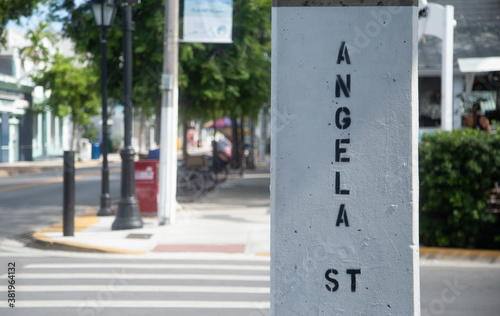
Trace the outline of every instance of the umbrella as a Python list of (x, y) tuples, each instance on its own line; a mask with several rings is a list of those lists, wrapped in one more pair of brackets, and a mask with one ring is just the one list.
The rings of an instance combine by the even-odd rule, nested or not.
[[(215, 125), (217, 129), (223, 129), (221, 128), (232, 127), (230, 118), (225, 117), (217, 120)], [(205, 128), (212, 128), (214, 127), (213, 120), (211, 120), (204, 125)]]

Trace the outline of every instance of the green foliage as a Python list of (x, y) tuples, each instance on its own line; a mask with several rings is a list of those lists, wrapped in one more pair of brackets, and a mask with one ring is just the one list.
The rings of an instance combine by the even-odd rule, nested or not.
[(270, 94), (271, 17), (271, 0), (234, 0), (233, 5), (233, 44), (184, 44), (180, 45), (179, 59), (181, 64), (179, 81), (181, 102), (181, 113), (186, 119), (197, 118), (206, 118), (210, 119), (214, 116), (231, 115), (237, 116), (244, 115), (256, 116), (261, 105), (269, 100)]
[[(132, 32), (133, 42), (133, 106), (138, 109), (148, 117), (156, 112), (156, 108), (161, 102), (161, 92), (160, 88), (162, 68), (163, 47), (164, 0), (149, 0), (133, 6), (133, 20), (136, 29)], [(90, 5), (88, 1), (76, 6), (74, 0), (49, 0), (51, 15), (51, 19), (63, 23), (63, 34), (75, 41), (77, 52), (89, 56), (90, 65), (95, 69), (96, 73), (100, 74), (101, 63), (100, 42), (100, 29), (96, 26)], [(123, 10), (119, 5), (114, 22), (107, 32), (107, 60), (108, 70), (107, 85), (109, 98), (118, 102), (123, 99), (123, 33), (120, 27), (123, 17)]]
[(30, 16), (37, 8), (39, 3), (45, 3), (47, 0), (0, 0), (0, 45), (5, 45), (6, 43), (5, 28), (8, 22), (12, 20), (16, 21), (23, 17)]
[(471, 248), (500, 248), (500, 214), (492, 214), (487, 212), (487, 201), (490, 195), (490, 189), (494, 187), (496, 181), (500, 181), (500, 137), (476, 130), (468, 129), (466, 130), (455, 130), (451, 132), (438, 132), (433, 135), (423, 135), (419, 150), (420, 202), (420, 231), (421, 241), (427, 246), (441, 246)]
[(41, 73), (39, 77), (34, 78), (37, 85), (42, 86), (46, 91), (50, 91), (50, 97), (47, 98), (42, 106), (48, 109), (55, 115), (61, 117), (69, 115), (72, 121), (78, 125), (84, 125), (90, 123), (89, 118), (98, 115), (100, 110), (100, 101), (96, 93), (98, 90), (98, 77), (92, 68), (74, 66), (76, 61), (73, 58), (65, 57), (57, 53), (52, 61), (52, 66)]
[[(262, 104), (268, 101), (270, 94), (271, 0), (234, 0), (233, 29), (233, 44), (223, 44), (181, 43), (179, 49), (179, 97), (181, 121), (196, 118), (211, 119), (216, 112), (218, 117), (231, 113), (235, 115), (248, 114), (255, 115)], [(134, 86), (133, 97), (134, 107), (139, 108), (147, 117), (154, 113), (161, 103), (160, 79), (162, 71), (164, 31), (164, 0), (147, 0), (133, 7), (133, 19), (136, 26), (133, 35), (133, 82)], [(77, 7), (74, 0), (49, 0), (53, 19), (63, 23), (63, 33), (76, 42), (77, 51), (81, 53), (90, 53), (93, 67), (100, 69), (99, 29), (95, 25), (90, 7), (87, 2)], [(113, 26), (107, 31), (108, 47), (108, 87), (110, 99), (122, 100), (123, 62), (122, 32), (119, 26), (122, 20), (122, 11), (119, 7)], [(63, 11), (68, 14), (59, 14)]]
[(82, 137), (85, 138), (86, 138), (91, 142), (97, 142), (99, 138), (99, 131), (93, 124), (89, 123), (90, 124), (85, 124), (83, 127), (83, 133)]
[(31, 45), (24, 47), (20, 49), (20, 55), (23, 68), (27, 59), (33, 62), (35, 69), (43, 62), (48, 62), (50, 54), (49, 49), (48, 49), (43, 42), (44, 39), (46, 39), (53, 44), (57, 41), (57, 36), (48, 29), (49, 25), (47, 22), (42, 22), (33, 29), (34, 30), (29, 30), (27, 34), (26, 33), (26, 38), (30, 41)]

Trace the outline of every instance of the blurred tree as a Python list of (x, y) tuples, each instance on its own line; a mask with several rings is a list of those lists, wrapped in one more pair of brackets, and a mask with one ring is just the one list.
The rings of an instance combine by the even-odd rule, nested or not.
[(236, 167), (242, 166), (241, 143), (242, 134), (237, 132), (236, 117), (248, 116), (255, 119), (261, 106), (270, 99), (271, 53), (271, 0), (233, 0), (233, 44), (181, 44), (179, 53), (180, 65), (179, 85), (180, 89), (180, 121), (194, 118), (204, 120), (227, 116), (232, 117), (232, 128), (233, 158)]
[[(270, 93), (271, 8), (271, 0), (233, 0), (233, 44), (221, 44), (181, 43), (179, 51), (179, 106), (180, 122), (195, 119), (205, 120), (226, 115), (256, 115), (261, 105), (268, 101)], [(133, 105), (147, 117), (159, 112), (161, 105), (161, 92), (160, 88), (163, 57), (164, 0), (147, 0), (133, 7), (133, 19), (136, 27), (133, 33), (133, 64)], [(88, 2), (76, 7), (74, 0), (49, 0), (52, 19), (63, 23), (63, 33), (75, 41), (77, 52), (89, 54), (93, 67), (99, 68), (100, 53), (99, 48), (99, 31), (96, 26)], [(122, 97), (123, 65), (122, 32), (119, 27), (123, 14), (119, 9), (114, 22), (108, 33), (108, 77), (109, 97), (119, 101)]]
[(17, 21), (22, 17), (30, 16), (38, 8), (38, 4), (47, 2), (45, 0), (0, 0), (0, 45), (3, 46), (6, 44), (6, 34), (5, 29), (8, 22), (12, 20)]
[(181, 66), (179, 78), (181, 114), (185, 119), (200, 118), (208, 119), (214, 116), (231, 115), (235, 116), (250, 115), (255, 116), (263, 103), (267, 102), (270, 96), (270, 65), (271, 43), (271, 0), (233, 0), (233, 44), (211, 44), (185, 43), (180, 46), (179, 58)]
[(75, 65), (77, 62), (74, 58), (64, 57), (57, 52), (48, 68), (40, 72), (39, 76), (34, 78), (36, 84), (41, 86), (51, 94), (42, 104), (38, 104), (37, 107), (49, 110), (55, 115), (59, 117), (69, 116), (73, 123), (72, 140), (72, 150), (76, 150), (76, 132), (78, 128), (90, 122), (89, 118), (100, 114), (100, 100), (97, 94), (99, 90), (98, 83), (99, 77), (95, 72), (93, 68), (87, 67), (79, 67)]
[[(133, 38), (133, 105), (136, 111), (148, 118), (155, 114), (156, 108), (161, 101), (161, 93), (160, 89), (163, 51), (163, 0), (149, 0), (133, 6), (133, 20), (135, 24), (135, 29), (132, 34)], [(100, 31), (95, 23), (89, 1), (77, 6), (74, 0), (48, 0), (51, 12), (50, 16), (52, 20), (63, 23), (63, 35), (70, 38), (75, 42), (77, 52), (88, 56), (90, 63), (96, 70), (100, 72), (100, 44), (99, 39)], [(119, 6), (114, 22), (107, 32), (108, 93), (112, 105), (123, 99), (123, 36), (120, 28), (123, 12)]]
[(25, 64), (28, 59), (33, 63), (33, 67), (26, 74), (31, 74), (36, 71), (39, 70), (43, 63), (48, 61), (50, 54), (47, 44), (49, 43), (53, 45), (57, 41), (57, 36), (48, 29), (49, 24), (46, 22), (42, 22), (33, 29), (28, 31), (25, 37), (30, 41), (31, 45), (25, 47), (20, 49), (20, 53), (21, 63), (24, 69)]

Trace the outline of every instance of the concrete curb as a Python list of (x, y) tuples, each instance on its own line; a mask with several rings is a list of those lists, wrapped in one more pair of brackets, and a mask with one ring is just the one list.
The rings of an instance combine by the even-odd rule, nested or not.
[[(39, 232), (33, 233), (31, 246), (39, 249), (67, 251), (76, 252), (97, 253), (120, 254), (131, 254), (138, 255), (147, 254), (147, 252), (119, 249), (106, 247), (94, 246), (72, 242), (65, 242), (57, 241), (46, 236), (47, 232), (62, 232), (62, 222), (61, 222)], [(75, 217), (75, 232), (81, 231), (94, 225), (99, 221), (99, 217), (94, 215), (96, 209), (91, 209), (86, 211), (84, 215)]]
[[(24, 165), (4, 165), (0, 163), (0, 178), (5, 178), (21, 174), (40, 173), (40, 172), (56, 170), (63, 170), (63, 162), (60, 157), (56, 159), (51, 161), (47, 161), (45, 166), (43, 161), (38, 162), (34, 162), (33, 166), (28, 164), (31, 162), (20, 162)], [(75, 161), (75, 167), (77, 168), (99, 166), (102, 164), (102, 158), (85, 161)], [(109, 162), (121, 162), (121, 159), (112, 156), (108, 156)], [(55, 165), (55, 161), (60, 160), (60, 163), (56, 164)]]

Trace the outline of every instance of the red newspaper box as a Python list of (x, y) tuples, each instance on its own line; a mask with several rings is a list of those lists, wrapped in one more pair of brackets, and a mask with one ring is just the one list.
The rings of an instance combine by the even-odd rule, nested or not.
[(159, 164), (159, 160), (141, 160), (135, 162), (135, 173), (136, 195), (138, 201), (140, 214), (144, 216), (153, 215), (157, 215), (158, 209), (159, 175), (158, 177)]

